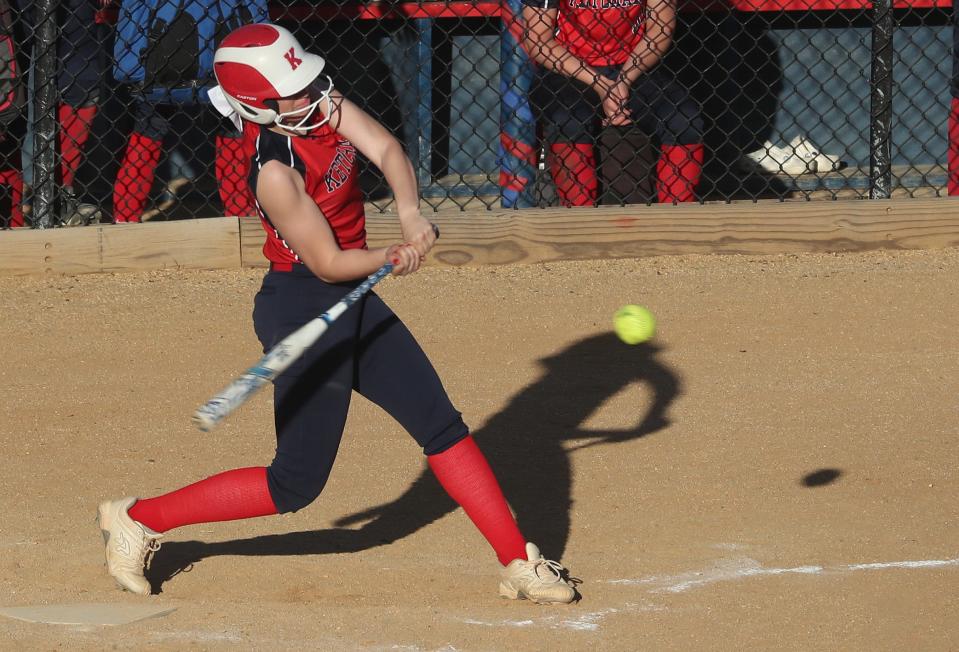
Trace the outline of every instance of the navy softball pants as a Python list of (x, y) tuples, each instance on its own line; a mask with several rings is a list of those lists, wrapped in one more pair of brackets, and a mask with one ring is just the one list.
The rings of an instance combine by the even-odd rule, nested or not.
[[(378, 296), (371, 292), (337, 319), (315, 345), (274, 382), (274, 406), (277, 441), (276, 454), (267, 472), (270, 493), (279, 512), (292, 512), (307, 506), (319, 495), (328, 480), (342, 436), (353, 390), (380, 406), (414, 437), (427, 455), (439, 454), (469, 434), (460, 413), (454, 408), (434, 368), (410, 332)], [(303, 324), (320, 315), (360, 283), (329, 284), (315, 277), (304, 265), (293, 265), (293, 272), (269, 271), (255, 299), (253, 317), (256, 333), (266, 351)]]

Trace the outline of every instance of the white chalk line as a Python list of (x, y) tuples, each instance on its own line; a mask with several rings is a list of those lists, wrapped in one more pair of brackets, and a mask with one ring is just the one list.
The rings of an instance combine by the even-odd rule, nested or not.
[(924, 560), (889, 562), (880, 562), (850, 565), (846, 567), (849, 570), (868, 570), (892, 568), (928, 568), (959, 565), (959, 559), (950, 559), (946, 560)]
[(597, 611), (577, 614), (573, 619), (567, 616), (552, 615), (534, 619), (516, 620), (482, 621), (475, 619), (461, 619), (462, 623), (490, 627), (544, 627), (552, 629), (563, 629), (589, 632), (598, 631), (603, 620), (610, 615), (620, 613), (633, 613), (645, 611), (660, 611), (666, 608), (651, 604), (626, 603), (623, 607), (606, 609)]
[[(711, 568), (699, 571), (690, 571), (674, 575), (652, 576), (635, 579), (619, 579), (605, 580), (605, 584), (647, 586), (649, 594), (679, 593), (713, 583), (765, 576), (839, 574), (860, 571), (898, 569), (923, 569), (959, 566), (959, 558), (947, 559), (912, 560), (850, 564), (833, 566), (809, 565), (790, 567), (765, 567), (757, 560), (747, 557), (718, 560)], [(647, 603), (627, 603), (622, 607), (579, 614), (574, 618), (559, 616), (548, 616), (534, 619), (485, 621), (474, 619), (460, 619), (466, 624), (490, 627), (511, 627), (515, 628), (542, 627), (589, 632), (598, 631), (603, 620), (610, 615), (657, 611), (664, 611), (666, 606)], [(719, 547), (727, 549), (736, 549), (740, 547), (730, 543)]]
[(679, 593), (694, 588), (717, 582), (730, 581), (751, 577), (793, 574), (815, 575), (824, 573), (837, 574), (870, 570), (905, 569), (923, 569), (953, 566), (959, 566), (959, 558), (949, 559), (912, 560), (850, 564), (827, 567), (815, 565), (779, 568), (766, 568), (759, 561), (746, 557), (721, 560), (711, 568), (700, 571), (692, 571), (670, 576), (652, 576), (636, 579), (620, 579), (608, 580), (607, 583), (625, 585), (652, 585), (649, 593)]
[(535, 620), (505, 620), (494, 622), (483, 621), (472, 619), (463, 619), (462, 622), (469, 624), (496, 627), (504, 626), (515, 627), (527, 627), (535, 624)]

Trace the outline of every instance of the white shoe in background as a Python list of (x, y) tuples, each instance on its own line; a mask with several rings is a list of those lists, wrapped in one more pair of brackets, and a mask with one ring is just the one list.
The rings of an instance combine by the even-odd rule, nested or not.
[(803, 136), (796, 136), (787, 146), (781, 147), (774, 145), (769, 141), (765, 142), (762, 148), (746, 154), (746, 158), (758, 165), (765, 171), (772, 174), (800, 175), (814, 173), (826, 173), (841, 169), (847, 165), (836, 156), (822, 153), (816, 145)]
[(820, 148), (806, 138), (801, 136), (797, 136), (789, 143), (795, 153), (805, 160), (810, 160), (814, 162), (816, 171), (820, 173), (824, 173), (838, 170), (846, 167), (846, 163), (837, 156), (823, 153)]

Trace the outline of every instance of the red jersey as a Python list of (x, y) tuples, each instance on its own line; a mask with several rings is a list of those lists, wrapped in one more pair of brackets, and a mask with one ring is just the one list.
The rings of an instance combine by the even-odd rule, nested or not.
[[(259, 170), (269, 161), (275, 160), (296, 170), (303, 177), (306, 191), (315, 202), (330, 225), (337, 243), (341, 249), (366, 248), (365, 214), (362, 194), (359, 185), (355, 148), (349, 141), (337, 133), (328, 125), (324, 125), (303, 136), (285, 136), (270, 130), (267, 126), (246, 122), (244, 126), (244, 138), (254, 142), (255, 150), (253, 155), (249, 180), (251, 189), (255, 192)], [(302, 262), (298, 256), (285, 241), (262, 208), (256, 204), (267, 236), (262, 252), (271, 263)]]
[(546, 9), (558, 8), (556, 37), (574, 56), (592, 66), (620, 65), (627, 61), (631, 53), (641, 40), (645, 31), (646, 9), (645, 0), (523, 0), (524, 5)]

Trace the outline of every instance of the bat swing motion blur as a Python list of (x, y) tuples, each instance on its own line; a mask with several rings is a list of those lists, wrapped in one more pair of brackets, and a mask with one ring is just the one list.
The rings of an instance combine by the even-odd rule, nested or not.
[[(331, 308), (290, 334), (265, 354), (262, 358), (206, 403), (196, 410), (192, 419), (200, 430), (208, 433), (224, 418), (245, 402), (262, 386), (278, 377), (324, 334), (335, 320), (367, 293), (381, 280), (393, 270), (394, 264), (387, 262)], [(439, 228), (433, 224), (434, 235), (439, 238)]]

